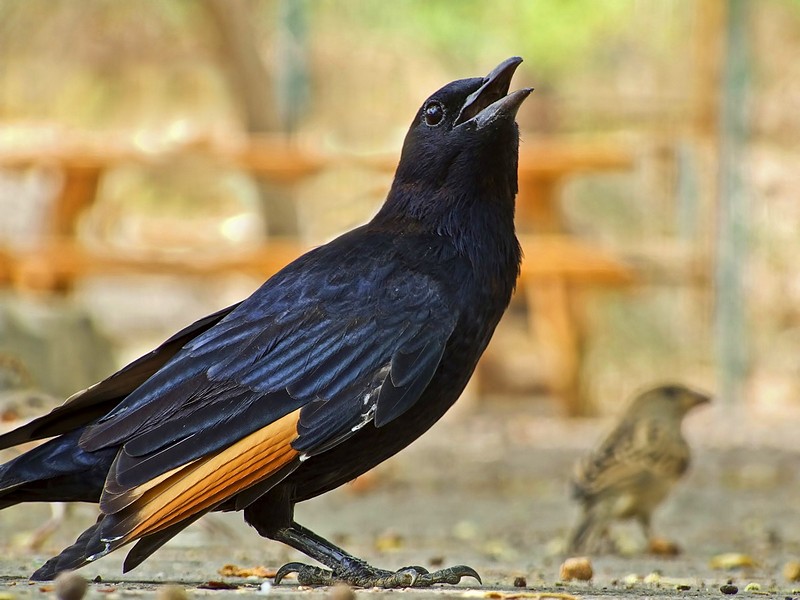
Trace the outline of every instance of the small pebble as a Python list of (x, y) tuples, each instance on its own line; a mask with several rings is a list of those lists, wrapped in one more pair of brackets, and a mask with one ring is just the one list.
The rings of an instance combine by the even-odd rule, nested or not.
[(681, 591), (687, 591), (691, 590), (691, 586), (687, 584), (677, 584), (676, 586), (676, 590)]
[(527, 581), (525, 577), (519, 576), (514, 578), (513, 585), (514, 587), (521, 588), (527, 587)]
[(720, 585), (720, 590), (723, 594), (730, 595), (737, 594), (738, 592), (738, 587), (734, 585), (730, 584), (725, 584), (721, 586)]
[(261, 594), (270, 594), (272, 589), (272, 583), (269, 581), (265, 581), (260, 585), (259, 592)]
[(745, 586), (744, 591), (747, 592), (752, 592), (761, 591), (761, 586), (759, 583), (755, 582), (750, 582)]
[(174, 585), (166, 585), (161, 587), (157, 590), (156, 597), (157, 600), (188, 600), (188, 596), (186, 591), (182, 586)]
[(356, 595), (352, 588), (345, 584), (338, 584), (331, 587), (328, 597), (331, 600), (355, 600)]
[(73, 572), (63, 572), (57, 576), (54, 582), (54, 589), (56, 597), (60, 600), (81, 600), (87, 591), (88, 584), (87, 580), (78, 574)]

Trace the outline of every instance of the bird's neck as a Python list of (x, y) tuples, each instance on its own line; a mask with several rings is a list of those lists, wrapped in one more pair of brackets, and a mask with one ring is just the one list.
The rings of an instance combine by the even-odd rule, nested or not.
[(514, 201), (517, 189), (516, 168), (504, 177), (490, 177), (487, 171), (457, 177), (455, 182), (445, 181), (439, 185), (426, 188), (417, 181), (405, 183), (402, 177), (396, 177), (386, 202), (372, 222), (373, 226), (389, 228), (406, 233), (416, 232), (441, 236), (448, 240), (459, 254), (468, 259), (478, 277), (491, 279), (485, 283), (493, 287), (499, 284), (510, 295), (519, 272), (521, 252), (515, 233), (514, 220)]

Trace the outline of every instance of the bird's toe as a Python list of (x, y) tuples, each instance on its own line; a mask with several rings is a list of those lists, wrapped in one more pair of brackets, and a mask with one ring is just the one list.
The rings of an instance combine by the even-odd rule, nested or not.
[(427, 586), (441, 583), (452, 584), (456, 584), (460, 583), (461, 579), (465, 577), (471, 577), (478, 581), (479, 584), (483, 584), (480, 575), (471, 567), (464, 565), (455, 566), (424, 574), (419, 577), (417, 582), (417, 586)]
[(333, 577), (332, 571), (298, 562), (291, 562), (282, 566), (277, 572), (274, 578), (274, 582), (277, 586), (288, 574), (296, 573), (299, 585), (331, 585), (337, 582)]

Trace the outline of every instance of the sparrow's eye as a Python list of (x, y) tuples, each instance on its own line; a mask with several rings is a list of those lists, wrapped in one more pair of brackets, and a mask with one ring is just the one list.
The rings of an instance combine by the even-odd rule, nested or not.
[(445, 111), (444, 107), (438, 102), (431, 102), (424, 108), (424, 119), (426, 124), (431, 127), (436, 127), (441, 123), (444, 117)]

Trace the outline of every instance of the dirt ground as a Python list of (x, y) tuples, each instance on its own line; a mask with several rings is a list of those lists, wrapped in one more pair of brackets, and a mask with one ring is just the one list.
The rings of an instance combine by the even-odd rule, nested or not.
[[(589, 583), (559, 583), (564, 539), (578, 512), (568, 497), (568, 478), (572, 462), (601, 436), (610, 423), (600, 420), (563, 420), (541, 415), (541, 402), (486, 400), (477, 410), (447, 417), (414, 445), (361, 480), (297, 507), (297, 520), (379, 567), (396, 568), (415, 563), (431, 568), (463, 563), (472, 566), (483, 576), (483, 587), (468, 579), (456, 587), (399, 591), (357, 590), (357, 596), (518, 597), (533, 594), (568, 594), (582, 598), (659, 598), (663, 597), (722, 598), (721, 585), (731, 581), (742, 595), (800, 599), (800, 582), (791, 583), (781, 573), (787, 561), (800, 559), (800, 432), (798, 415), (767, 416), (727, 410), (721, 404), (690, 416), (684, 428), (694, 451), (692, 470), (654, 517), (656, 534), (679, 543), (682, 554), (669, 558), (645, 555), (640, 532), (630, 523), (613, 529), (621, 553), (592, 556), (595, 575)], [(122, 550), (78, 571), (86, 578), (100, 580), (90, 584), (89, 598), (154, 597), (166, 582), (177, 583), (192, 597), (229, 595), (320, 598), (332, 595), (329, 589), (305, 589), (290, 580), (267, 589), (264, 578), (225, 578), (217, 572), (225, 564), (273, 569), (290, 560), (304, 560), (302, 556), (276, 542), (263, 540), (236, 515), (217, 515), (188, 529), (133, 572), (121, 575)], [(95, 518), (92, 506), (75, 506), (66, 523), (37, 551), (25, 549), (29, 533), (50, 516), (46, 504), (9, 508), (0, 514), (0, 599), (56, 597), (52, 587), (29, 583), (27, 577), (42, 561), (66, 545)], [(713, 558), (732, 552), (744, 554), (722, 569), (712, 567)], [(208, 581), (231, 583), (235, 590), (210, 590), (200, 587)], [(526, 587), (513, 587), (516, 577), (525, 577)]]

